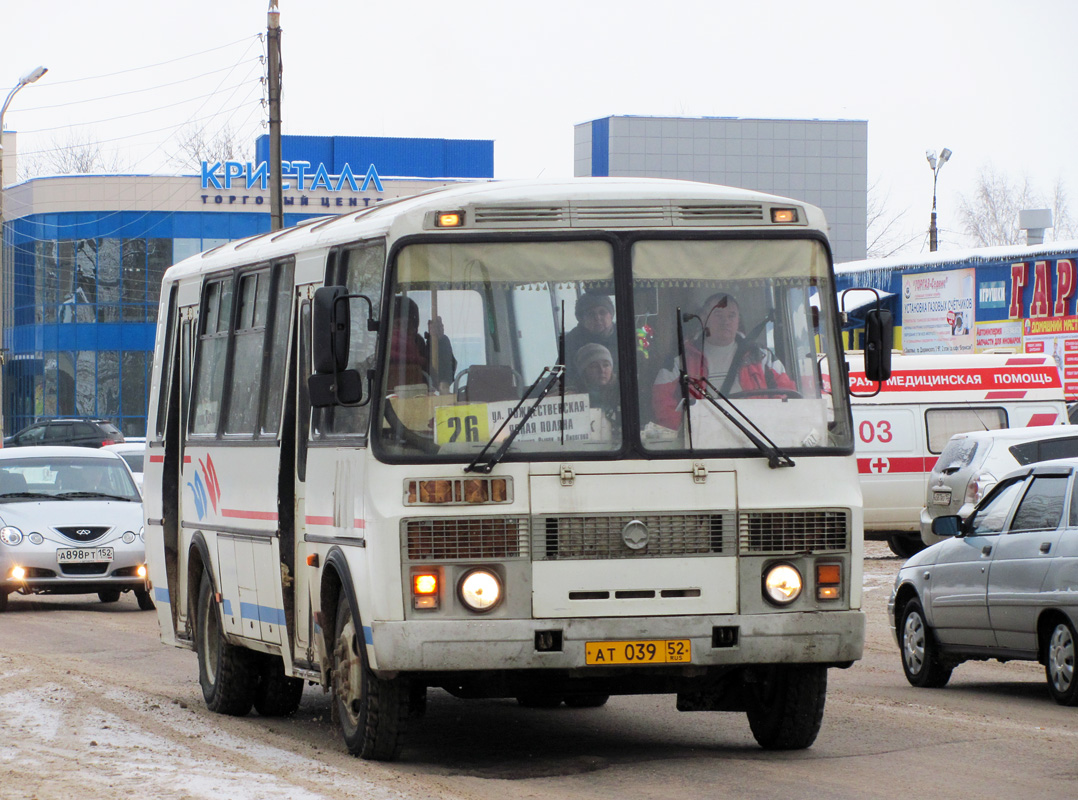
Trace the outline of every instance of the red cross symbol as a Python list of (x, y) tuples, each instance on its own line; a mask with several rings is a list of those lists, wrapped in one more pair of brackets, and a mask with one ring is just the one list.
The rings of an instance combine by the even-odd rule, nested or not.
[(869, 467), (871, 472), (876, 473), (885, 473), (889, 472), (889, 460), (883, 457), (879, 457), (869, 462)]

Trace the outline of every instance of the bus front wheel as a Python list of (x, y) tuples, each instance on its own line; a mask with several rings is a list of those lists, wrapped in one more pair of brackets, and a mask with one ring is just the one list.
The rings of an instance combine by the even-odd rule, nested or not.
[(820, 665), (776, 665), (767, 668), (761, 681), (751, 685), (755, 690), (749, 706), (748, 717), (752, 732), (760, 747), (769, 750), (791, 750), (807, 748), (813, 744), (821, 727), (826, 696), (827, 680), (827, 667)]
[(346, 596), (342, 593), (337, 610), (333, 651), (334, 659), (333, 681), (334, 711), (349, 753), (366, 759), (386, 761), (393, 760), (399, 753), (403, 742), (409, 706), (409, 688), (406, 680), (401, 678), (386, 680), (378, 678), (369, 668), (364, 636)]
[(199, 668), (199, 678), (204, 698), (208, 708), (213, 712), (234, 716), (245, 716), (252, 707), (257, 679), (251, 651), (229, 644), (224, 638), (218, 605), (214, 598), (213, 588), (208, 574), (203, 573), (198, 594), (197, 615), (196, 646)]

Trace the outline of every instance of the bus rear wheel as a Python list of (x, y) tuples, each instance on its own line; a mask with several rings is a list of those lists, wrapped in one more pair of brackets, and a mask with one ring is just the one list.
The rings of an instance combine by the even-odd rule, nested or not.
[(758, 744), (766, 750), (791, 750), (807, 748), (813, 744), (822, 724), (827, 684), (827, 667), (820, 665), (776, 665), (767, 668), (762, 681), (752, 686), (756, 689), (747, 712), (751, 730)]
[(364, 636), (347, 598), (342, 594), (337, 609), (333, 653), (334, 659), (333, 678), (334, 710), (349, 754), (371, 760), (389, 761), (396, 758), (402, 746), (409, 712), (409, 689), (407, 681), (401, 678), (386, 680), (378, 678), (369, 667)]
[(204, 698), (208, 708), (213, 712), (234, 716), (245, 716), (252, 707), (257, 680), (251, 652), (228, 643), (224, 638), (218, 606), (214, 599), (213, 587), (208, 574), (204, 573), (201, 580), (198, 598), (196, 624), (196, 646), (199, 668), (199, 678)]

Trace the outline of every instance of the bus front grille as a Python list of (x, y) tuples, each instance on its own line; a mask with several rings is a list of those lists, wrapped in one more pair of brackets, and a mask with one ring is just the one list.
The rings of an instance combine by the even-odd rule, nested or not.
[(695, 555), (734, 555), (735, 549), (734, 512), (701, 513), (682, 514), (538, 516), (532, 519), (533, 557), (537, 560), (623, 559), (690, 556)]
[(402, 520), (405, 545), (404, 558), (409, 561), (442, 561), (488, 559), (515, 559), (528, 557), (528, 521), (526, 517), (488, 517), (411, 518)]
[(844, 508), (823, 510), (791, 510), (742, 512), (739, 517), (739, 552), (758, 554), (844, 551), (849, 548), (849, 514)]

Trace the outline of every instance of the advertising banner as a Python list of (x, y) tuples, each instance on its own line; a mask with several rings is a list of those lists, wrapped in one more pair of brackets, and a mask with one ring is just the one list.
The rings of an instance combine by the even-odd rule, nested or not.
[(941, 272), (902, 275), (902, 340), (905, 353), (972, 353), (975, 349), (975, 269), (970, 268)]

